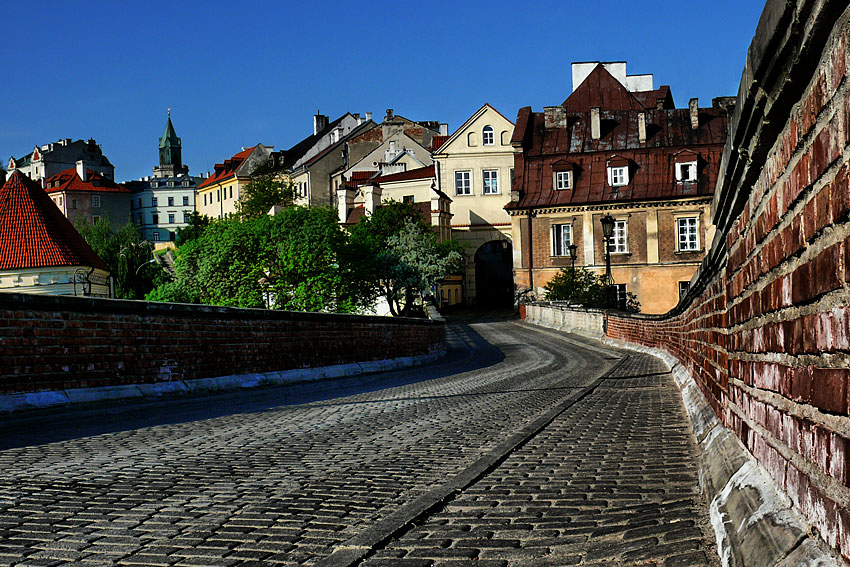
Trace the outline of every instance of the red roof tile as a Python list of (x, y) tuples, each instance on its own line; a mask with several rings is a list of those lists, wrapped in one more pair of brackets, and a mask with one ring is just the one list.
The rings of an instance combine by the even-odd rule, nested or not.
[(435, 152), (452, 136), (448, 135), (438, 135), (433, 137), (431, 149), (432, 152)]
[(116, 183), (112, 180), (105, 177), (98, 173), (91, 170), (86, 169), (87, 180), (83, 181), (77, 173), (76, 168), (69, 168), (50, 177), (45, 180), (45, 190), (50, 193), (65, 191), (117, 192), (126, 193), (130, 193), (129, 189)]
[(198, 189), (220, 182), (233, 176), (238, 168), (250, 155), (256, 147), (256, 146), (243, 150), (221, 164), (215, 164), (214, 173), (211, 175), (198, 186)]
[(419, 168), (377, 177), (372, 180), (379, 183), (384, 182), (391, 182), (418, 179), (425, 179), (435, 177), (435, 165)]
[(376, 175), (379, 172), (376, 170), (368, 170), (364, 171), (356, 171), (352, 172), (350, 178), (347, 183), (351, 187), (357, 188)]
[(39, 185), (15, 170), (0, 190), (0, 270), (56, 266), (86, 266), (107, 269), (105, 265)]

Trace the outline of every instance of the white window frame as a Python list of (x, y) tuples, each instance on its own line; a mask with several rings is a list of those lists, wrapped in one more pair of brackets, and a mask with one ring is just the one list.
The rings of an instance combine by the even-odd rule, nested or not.
[(158, 202), (157, 197), (153, 196), (151, 199), (151, 206), (157, 206)]
[(160, 235), (158, 231), (153, 231), (152, 233), (152, 237), (153, 241), (160, 241)]
[(693, 182), (697, 181), (697, 161), (690, 161), (688, 162), (681, 162), (675, 163), (675, 178), (678, 183)]
[(486, 169), (482, 171), (482, 194), (489, 195), (499, 194), (499, 171), (496, 169)]
[(552, 241), (552, 257), (569, 257), (570, 255), (569, 247), (572, 242), (572, 227), (571, 223), (560, 223), (552, 225), (551, 235)]
[(472, 195), (472, 179), (471, 170), (459, 170), (455, 172), (455, 195)]
[(182, 202), (183, 206), (189, 206), (189, 197), (187, 196), (183, 196), (182, 198)]
[(628, 185), (629, 181), (629, 173), (628, 166), (610, 166), (607, 168), (608, 176), (608, 182), (611, 187), (618, 187)]
[(677, 251), (682, 252), (695, 252), (700, 250), (699, 235), (699, 218), (695, 216), (681, 217), (676, 218)]
[(169, 207), (174, 206), (174, 197), (172, 196), (170, 196), (166, 199), (168, 199), (168, 205)]
[(168, 213), (168, 222), (169, 224), (173, 224), (175, 223), (176, 215), (175, 213)]
[(482, 131), (482, 145), (487, 146), (495, 145), (495, 134), (494, 130), (491, 125), (486, 125)]
[(627, 220), (615, 219), (614, 226), (611, 239), (609, 241), (610, 250), (611, 254), (621, 254), (628, 253), (628, 237)]
[(554, 173), (554, 178), (553, 183), (555, 190), (572, 190), (572, 171), (558, 171)]
[(93, 195), (92, 198), (92, 206), (93, 208), (97, 208), (101, 207), (101, 199), (99, 195)]

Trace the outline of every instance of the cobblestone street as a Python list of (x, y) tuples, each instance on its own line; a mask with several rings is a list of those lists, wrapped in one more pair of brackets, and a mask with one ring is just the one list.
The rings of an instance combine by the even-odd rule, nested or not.
[(444, 361), (423, 367), (321, 383), (121, 406), (64, 410), (11, 418), (0, 426), (0, 487), (0, 564), (21, 566), (86, 565), (240, 566), (257, 565), (452, 565), (475, 560), (474, 565), (714, 565), (716, 561), (705, 508), (697, 489), (695, 450), (679, 395), (665, 366), (649, 356), (617, 351), (597, 343), (494, 318), (491, 322), (449, 324), (450, 354)]

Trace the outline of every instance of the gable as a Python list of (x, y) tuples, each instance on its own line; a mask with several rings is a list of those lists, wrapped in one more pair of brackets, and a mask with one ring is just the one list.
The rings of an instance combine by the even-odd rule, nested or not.
[(385, 163), (385, 152), (390, 146), (390, 142), (396, 142), (396, 148), (400, 151), (405, 148), (416, 156), (417, 160), (426, 166), (431, 165), (432, 162), (430, 152), (416, 141), (404, 133), (398, 132), (389, 137), (381, 144), (348, 168), (345, 173), (357, 170), (377, 169), (379, 163)]
[(592, 107), (599, 107), (606, 110), (641, 110), (645, 108), (638, 99), (621, 83), (606, 70), (603, 65), (599, 64), (562, 104), (569, 113), (589, 113)]
[[(438, 150), (438, 154), (462, 153), (486, 151), (490, 150), (503, 151), (511, 147), (510, 142), (513, 135), (514, 124), (489, 104), (485, 104), (477, 111), (462, 125), (448, 139)], [(485, 126), (490, 126), (493, 130), (493, 145), (484, 146), (483, 142), (483, 134)]]

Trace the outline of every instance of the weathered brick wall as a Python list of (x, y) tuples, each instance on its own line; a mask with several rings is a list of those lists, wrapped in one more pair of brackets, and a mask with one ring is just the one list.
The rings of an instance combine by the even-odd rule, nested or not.
[(16, 294), (0, 294), (0, 394), (167, 381), (286, 370), (427, 354), (444, 348), (444, 323), (425, 320), (276, 311)]
[(850, 559), (850, 349), (850, 224), (847, 217), (850, 210), (850, 82), (846, 77), (850, 20), (846, 2), (768, 2), (748, 56), (714, 206), (718, 237), (687, 303), (665, 317), (609, 316), (608, 336), (667, 350), (677, 357), (689, 370), (722, 422), (729, 426), (827, 543)]

